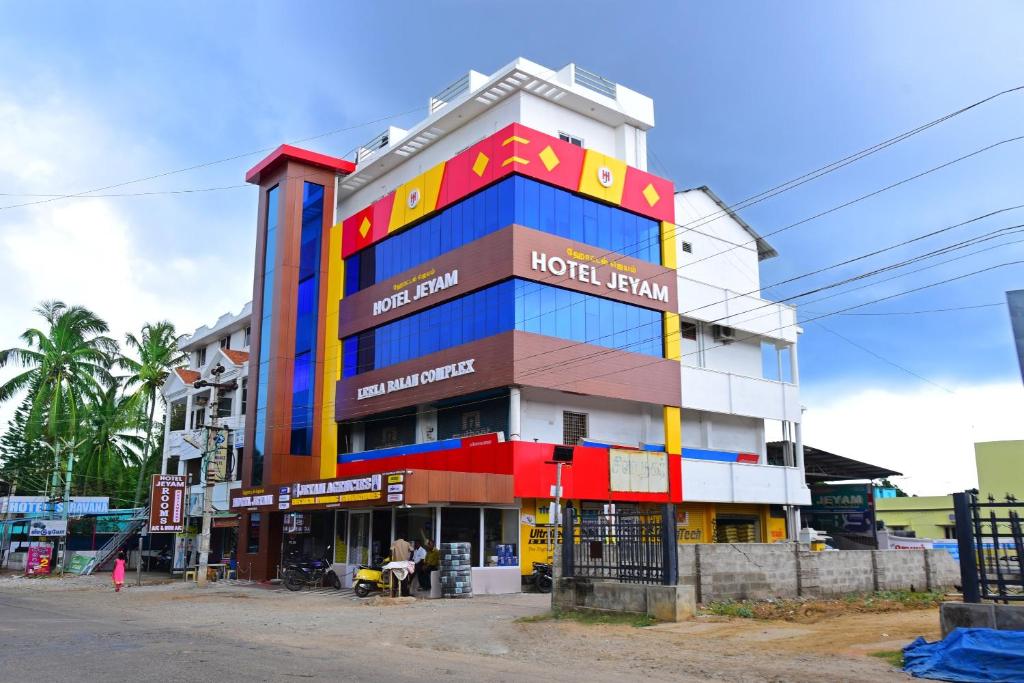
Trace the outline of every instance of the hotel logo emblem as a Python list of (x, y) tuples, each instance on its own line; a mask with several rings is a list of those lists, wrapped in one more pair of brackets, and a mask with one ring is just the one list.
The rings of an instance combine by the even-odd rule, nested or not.
[(604, 187), (609, 189), (614, 183), (614, 175), (610, 168), (602, 166), (597, 169), (598, 182)]
[(415, 209), (419, 202), (421, 194), (419, 188), (415, 188), (409, 191), (407, 199), (407, 204), (409, 209)]

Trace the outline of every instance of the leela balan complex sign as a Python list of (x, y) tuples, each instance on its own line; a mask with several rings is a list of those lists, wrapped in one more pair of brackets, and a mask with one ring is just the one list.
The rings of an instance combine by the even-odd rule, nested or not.
[(357, 393), (357, 400), (361, 400), (384, 395), (418, 386), (446, 380), (475, 372), (474, 359), (467, 359), (435, 368), (358, 388)]
[[(606, 258), (600, 258), (571, 249), (567, 249), (567, 259), (560, 256), (549, 256), (545, 252), (531, 251), (531, 269), (537, 271), (558, 276), (566, 276), (574, 280), (599, 287), (604, 286), (610, 289), (665, 303), (669, 303), (669, 291), (667, 286), (650, 282), (643, 278), (635, 277), (628, 273), (636, 271), (636, 266), (610, 261)], [(613, 268), (606, 281), (602, 281), (597, 266), (605, 266)], [(576, 259), (589, 260), (589, 264)]]

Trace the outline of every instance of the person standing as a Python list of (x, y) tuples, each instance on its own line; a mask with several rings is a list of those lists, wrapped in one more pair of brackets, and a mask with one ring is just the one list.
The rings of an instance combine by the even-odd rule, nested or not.
[[(391, 562), (402, 562), (409, 563), (412, 553), (412, 546), (405, 540), (401, 538), (396, 538), (390, 546)], [(411, 574), (407, 574), (405, 578), (400, 583), (400, 595), (404, 597), (409, 596), (409, 585), (411, 581)]]
[(428, 572), (425, 567), (425, 560), (428, 553), (419, 540), (414, 541), (414, 548), (412, 557), (415, 567), (415, 574), (417, 578), (420, 590), (430, 591), (430, 577)]
[(125, 555), (124, 551), (119, 551), (115, 560), (114, 567), (112, 574), (112, 578), (115, 588), (115, 592), (119, 592), (124, 583), (125, 577)]

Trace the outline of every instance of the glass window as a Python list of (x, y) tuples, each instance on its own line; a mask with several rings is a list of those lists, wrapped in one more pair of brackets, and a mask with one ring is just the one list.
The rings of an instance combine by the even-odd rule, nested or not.
[(661, 312), (525, 280), (509, 280), (372, 329), (343, 339), (344, 376), (349, 377), (515, 329), (585, 343), (655, 356), (662, 356)]
[[(346, 260), (345, 293), (349, 295), (487, 235), (514, 222), (596, 247), (660, 264), (660, 243), (658, 239), (658, 222), (521, 176), (514, 175), (452, 205), (431, 217), (351, 256)], [(314, 249), (303, 241), (301, 273), (307, 273), (307, 262), (313, 263)]]
[(260, 544), (260, 533), (261, 517), (260, 513), (251, 513), (249, 516), (249, 522), (247, 530), (247, 553), (251, 554), (255, 554), (259, 552)]
[(473, 566), (477, 567), (481, 566), (480, 548), (481, 508), (443, 507), (441, 511), (441, 517), (440, 534), (442, 543), (463, 542), (469, 543), (471, 547), (471, 555)]
[(484, 508), (484, 566), (518, 566), (519, 518), (518, 510), (512, 509), (506, 509)]
[(293, 373), (292, 408), (290, 452), (296, 455), (310, 455), (312, 443), (314, 365), (313, 358), (315, 353), (318, 319), (319, 270), (324, 203), (324, 187), (314, 183), (304, 182), (299, 268), (296, 307), (296, 318)]
[[(269, 369), (271, 353), (270, 334), (273, 318), (274, 265), (276, 260), (276, 251), (277, 229), (279, 217), (279, 188), (276, 186), (267, 190), (265, 223), (267, 227), (263, 263), (264, 288), (263, 289), (259, 357), (259, 382), (257, 390), (257, 405), (250, 484), (259, 485), (263, 480), (263, 455), (266, 451), (266, 408), (269, 380)], [(258, 528), (259, 514), (250, 517), (250, 525), (254, 517)]]

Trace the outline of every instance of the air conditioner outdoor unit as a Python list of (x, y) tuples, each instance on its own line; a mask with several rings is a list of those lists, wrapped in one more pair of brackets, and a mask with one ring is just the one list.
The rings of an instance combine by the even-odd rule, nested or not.
[(718, 325), (713, 325), (713, 336), (716, 341), (720, 341), (724, 343), (730, 343), (736, 340), (736, 336), (734, 328), (728, 326)]

